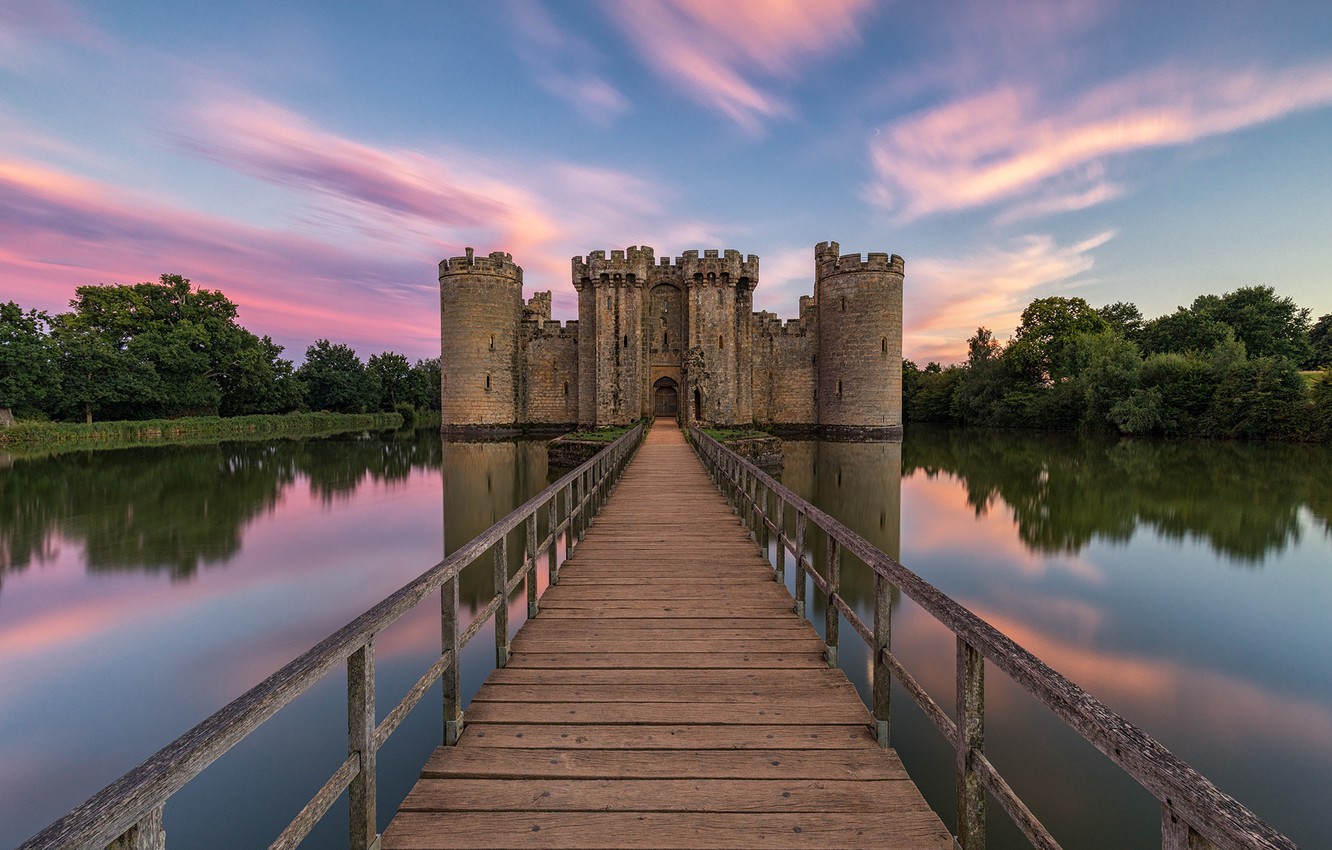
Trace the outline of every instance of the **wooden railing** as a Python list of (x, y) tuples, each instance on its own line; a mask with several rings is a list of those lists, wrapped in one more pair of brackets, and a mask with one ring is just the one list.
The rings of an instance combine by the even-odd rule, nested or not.
[[(690, 434), (693, 445), (721, 490), (765, 554), (775, 534), (775, 580), (785, 582), (787, 553), (795, 558), (795, 611), (806, 616), (807, 576), (825, 595), (826, 657), (836, 667), (841, 618), (872, 648), (872, 713), (880, 745), (890, 744), (890, 681), (894, 676), (955, 749), (957, 811), (956, 838), (963, 850), (981, 850), (985, 847), (986, 791), (990, 792), (1036, 849), (1057, 850), (1059, 844), (1002, 777), (984, 753), (984, 678), (986, 661), (1003, 672), (1161, 801), (1162, 850), (1297, 850), (1297, 846), (1142, 731), (900, 563), (694, 426)], [(937, 704), (890, 650), (890, 598), (894, 586), (956, 635), (956, 722)], [(842, 551), (853, 554), (874, 572), (873, 624), (865, 623), (839, 593)], [(827, 541), (822, 574), (806, 555), (810, 522), (823, 531)]]
[[(558, 480), (452, 554), (189, 731), (22, 845), (18, 850), (158, 850), (167, 846), (161, 816), (169, 798), (220, 756), (344, 661), (347, 666), (348, 756), (270, 847), (295, 848), (340, 796), (348, 790), (350, 806), (349, 845), (354, 850), (378, 847), (376, 804), (376, 753), (438, 678), (443, 680), (444, 743), (455, 744), (464, 725), (459, 676), (460, 651), (491, 618), (495, 621), (496, 664), (503, 667), (509, 654), (508, 597), (525, 581), (529, 617), (538, 610), (537, 563), (545, 559), (550, 585), (559, 582), (558, 542), (563, 537), (566, 558), (572, 553), (642, 438), (643, 426), (639, 424), (579, 467)], [(435, 590), (441, 590), (441, 654), (397, 705), (376, 723), (374, 637)], [(459, 573), (492, 551), (495, 595), (465, 628), (460, 628)], [(509, 576), (507, 536), (521, 525), (526, 528), (522, 567)], [(538, 518), (544, 510), (548, 518), (546, 536), (538, 541)]]

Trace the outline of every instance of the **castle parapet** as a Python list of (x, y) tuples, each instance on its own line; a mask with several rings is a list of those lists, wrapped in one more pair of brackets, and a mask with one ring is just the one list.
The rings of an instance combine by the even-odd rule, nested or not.
[(840, 245), (836, 242), (820, 242), (815, 249), (816, 279), (852, 272), (876, 271), (904, 275), (904, 261), (901, 256), (882, 252), (871, 252), (866, 255), (858, 254), (840, 254)]
[(511, 254), (504, 252), (492, 252), (486, 257), (476, 257), (473, 248), (467, 246), (465, 256), (442, 260), (439, 264), (439, 275), (441, 279), (449, 275), (490, 275), (522, 282), (523, 269), (514, 263)]
[(616, 249), (611, 251), (608, 259), (604, 250), (590, 251), (585, 257), (576, 256), (571, 259), (572, 278), (575, 288), (579, 288), (585, 282), (600, 279), (604, 276), (610, 279), (633, 280), (641, 285), (646, 282), (648, 271), (655, 263), (655, 252), (651, 246), (632, 246), (624, 250)]

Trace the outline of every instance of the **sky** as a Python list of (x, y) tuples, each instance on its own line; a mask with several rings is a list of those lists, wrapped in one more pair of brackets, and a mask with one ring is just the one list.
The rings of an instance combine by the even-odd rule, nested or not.
[(77, 285), (141, 282), (176, 272), (237, 302), (243, 326), (276, 339), (296, 361), (317, 337), (352, 345), (362, 357), (385, 350), (423, 358), (439, 355), (437, 263), (464, 250), (510, 252), (525, 272), (525, 292), (553, 290), (556, 318), (577, 318), (569, 258), (595, 250), (650, 244), (661, 258), (693, 249), (732, 248), (761, 256), (754, 306), (790, 318), (813, 285), (813, 245), (834, 239), (845, 253), (887, 251), (906, 258), (904, 354), (918, 362), (963, 360), (966, 340), (982, 324), (1006, 339), (1033, 298), (1081, 296), (1094, 306), (1129, 300), (1152, 318), (1207, 294), (1263, 283), (1323, 316), (1332, 306), (1332, 2), (958, 0), (948, 3), (860, 0), (493, 0), (489, 2), (99, 2), (0, 0), (0, 298), (53, 313), (65, 311)]

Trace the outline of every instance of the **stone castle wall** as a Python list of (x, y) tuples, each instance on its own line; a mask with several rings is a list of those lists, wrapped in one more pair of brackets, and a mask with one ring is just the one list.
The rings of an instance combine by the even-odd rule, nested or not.
[(814, 295), (800, 298), (800, 318), (783, 322), (770, 313), (753, 313), (752, 292), (758, 281), (758, 257), (729, 250), (688, 251), (677, 258), (656, 258), (651, 247), (641, 246), (572, 258), (572, 279), (579, 296), (579, 318), (564, 325), (550, 320), (551, 299), (547, 291), (522, 302), (521, 273), (506, 253), (455, 258), (440, 263), (444, 427), (465, 426), (580, 425), (589, 427), (624, 424), (652, 414), (658, 400), (673, 401), (684, 424), (801, 426), (888, 437), (901, 429), (902, 258), (889, 254), (841, 255), (835, 242), (816, 247)]

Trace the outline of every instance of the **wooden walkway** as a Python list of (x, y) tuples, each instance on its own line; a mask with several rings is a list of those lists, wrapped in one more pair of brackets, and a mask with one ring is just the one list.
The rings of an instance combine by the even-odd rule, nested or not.
[(655, 425), (593, 527), (541, 600), (541, 612), (514, 636), (509, 664), (493, 673), (466, 710), (466, 726), (457, 746), (437, 748), (383, 836), (382, 848), (659, 847), (705, 848), (806, 847), (952, 848), (952, 838), (909, 779), (894, 751), (878, 748), (869, 730), (870, 715), (842, 671), (827, 668), (816, 632), (792, 612), (792, 602), (673, 424)]

